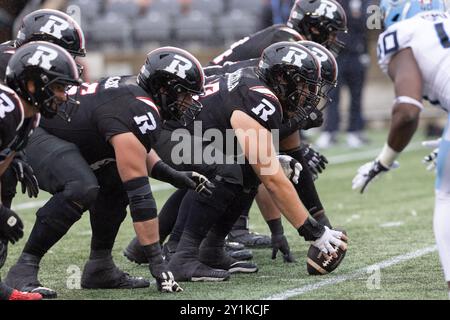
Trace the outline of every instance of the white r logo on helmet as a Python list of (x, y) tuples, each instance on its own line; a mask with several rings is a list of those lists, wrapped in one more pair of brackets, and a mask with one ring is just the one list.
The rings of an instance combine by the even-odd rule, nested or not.
[(321, 50), (318, 48), (314, 47), (309, 50), (313, 53), (313, 54), (320, 62), (324, 62), (328, 60), (328, 56)]
[(284, 57), (282, 59), (283, 62), (287, 62), (287, 63), (295, 65), (299, 67), (302, 67), (302, 60), (308, 57), (308, 56), (307, 52), (295, 47), (290, 47), (289, 50), (288, 54)]
[(337, 10), (338, 8), (335, 3), (332, 2), (327, 0), (321, 0), (321, 3), (319, 7), (314, 13), (315, 15), (324, 16), (328, 17), (328, 18), (332, 19), (334, 18), (334, 14)]
[(33, 55), (27, 62), (28, 63), (35, 66), (39, 66), (45, 69), (50, 70), (52, 66), (50, 62), (54, 60), (58, 57), (58, 52), (55, 50), (51, 48), (44, 46), (38, 46), (36, 51)]
[(175, 55), (173, 60), (169, 66), (164, 69), (166, 71), (175, 74), (181, 78), (184, 79), (186, 78), (186, 71), (190, 70), (193, 66), (191, 61), (186, 58), (179, 55)]
[(62, 39), (62, 34), (61, 32), (69, 28), (69, 23), (65, 20), (53, 15), (52, 14), (47, 22), (39, 31), (44, 32), (52, 35), (58, 39)]

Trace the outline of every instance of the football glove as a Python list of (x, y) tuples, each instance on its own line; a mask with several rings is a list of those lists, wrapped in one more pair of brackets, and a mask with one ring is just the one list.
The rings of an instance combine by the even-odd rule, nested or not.
[(422, 162), (428, 167), (425, 168), (429, 171), (435, 170), (436, 166), (437, 158), (439, 150), (439, 146), (441, 139), (437, 139), (437, 140), (424, 141), (422, 142), (422, 146), (429, 148), (434, 148), (434, 150), (428, 155), (423, 158)]
[(365, 164), (359, 168), (357, 173), (355, 177), (353, 178), (352, 183), (352, 189), (354, 190), (360, 188), (360, 193), (362, 194), (373, 179), (379, 176), (379, 175), (388, 171), (391, 169), (398, 168), (399, 166), (398, 162), (396, 161), (392, 164), (390, 168), (383, 166), (378, 160), (374, 160)]
[(340, 231), (333, 230), (325, 226), (325, 231), (321, 237), (316, 240), (312, 242), (312, 245), (316, 247), (326, 255), (328, 256), (332, 256), (336, 257), (336, 248), (339, 247), (344, 251), (347, 249), (347, 244), (342, 240), (347, 240), (347, 237)]
[(286, 155), (278, 155), (277, 157), (281, 165), (283, 171), (287, 178), (295, 184), (297, 184), (301, 172), (303, 168), (299, 162), (290, 156)]
[(23, 237), (24, 234), (23, 229), (23, 223), (19, 216), (15, 212), (8, 208), (0, 204), (0, 238), (10, 241), (13, 244)]
[(24, 154), (18, 153), (12, 161), (10, 167), (14, 172), (17, 179), (21, 184), (21, 189), (23, 194), (27, 193), (30, 198), (38, 196), (39, 191), (39, 187), (37, 179), (34, 174), (32, 167), (25, 161)]
[(302, 154), (306, 161), (308, 165), (308, 167), (312, 174), (313, 178), (313, 181), (317, 179), (319, 174), (326, 168), (326, 163), (327, 165), (328, 161), (325, 156), (324, 156), (315, 150), (309, 145), (305, 144), (301, 146), (301, 150)]
[(182, 287), (176, 282), (172, 273), (172, 272), (168, 271), (166, 272), (162, 272), (160, 276), (156, 277), (156, 282), (158, 291), (165, 293), (179, 292), (183, 291)]
[(195, 190), (198, 193), (204, 196), (208, 197), (212, 195), (212, 189), (215, 187), (213, 183), (209, 181), (206, 177), (196, 172), (192, 171), (178, 171), (172, 168), (168, 165), (162, 161), (158, 161), (153, 167), (151, 172), (151, 176), (156, 179), (162, 181), (167, 182), (171, 184), (175, 187), (179, 189), (184, 189), (186, 188)]
[(296, 261), (290, 250), (290, 248), (287, 240), (284, 234), (272, 234), (271, 238), (272, 254), (272, 260), (276, 259), (278, 251), (280, 251), (283, 255), (283, 261), (289, 263), (296, 262)]

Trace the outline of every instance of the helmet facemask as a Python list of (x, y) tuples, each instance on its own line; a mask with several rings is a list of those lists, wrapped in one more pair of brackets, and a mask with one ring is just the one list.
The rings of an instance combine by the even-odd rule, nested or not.
[(319, 91), (319, 81), (314, 81), (306, 78), (305, 76), (301, 75), (295, 67), (289, 68), (284, 67), (277, 72), (275, 70), (275, 84), (274, 89), (281, 102), (283, 109), (284, 117), (288, 119), (290, 118), (297, 117), (306, 118), (312, 113), (318, 113), (317, 106), (320, 102)]
[(60, 106), (65, 105), (67, 110), (63, 110), (62, 115), (63, 119), (70, 121), (70, 117), (67, 109), (69, 105), (79, 105), (79, 102), (71, 98), (66, 95), (66, 101), (60, 100), (54, 92), (52, 88), (53, 86), (58, 85), (63, 86), (66, 93), (70, 86), (74, 85), (78, 86), (80, 83), (76, 81), (59, 76), (57, 76), (50, 81), (48, 74), (41, 74), (33, 79), (36, 88), (41, 88), (33, 93), (28, 90), (27, 83), (23, 82), (23, 87), (28, 99), (27, 99), (33, 107), (37, 108), (44, 118), (52, 118), (56, 115), (59, 114)]
[(195, 92), (182, 85), (178, 80), (166, 78), (162, 84), (158, 86), (157, 94), (156, 95), (161, 107), (161, 115), (164, 120), (177, 120), (181, 125), (186, 126), (195, 120), (202, 108), (202, 104), (194, 97), (203, 93), (201, 92)]

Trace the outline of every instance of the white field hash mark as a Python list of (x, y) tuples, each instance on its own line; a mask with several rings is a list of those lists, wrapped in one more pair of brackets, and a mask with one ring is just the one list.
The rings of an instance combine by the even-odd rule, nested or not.
[(362, 268), (350, 273), (330, 278), (316, 283), (293, 289), (288, 290), (279, 294), (275, 294), (263, 299), (264, 300), (286, 300), (293, 297), (302, 295), (309, 292), (328, 286), (334, 285), (363, 276), (365, 276), (371, 271), (377, 269), (381, 270), (404, 262), (406, 261), (415, 259), (427, 254), (437, 251), (437, 246), (433, 245), (425, 248), (402, 255), (397, 256), (369, 266)]

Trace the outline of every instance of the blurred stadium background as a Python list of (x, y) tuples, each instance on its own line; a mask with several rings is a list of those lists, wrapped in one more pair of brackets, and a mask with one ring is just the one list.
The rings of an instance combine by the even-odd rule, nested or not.
[[(92, 81), (104, 76), (132, 74), (137, 72), (144, 61), (146, 53), (157, 47), (168, 45), (178, 46), (190, 51), (205, 64), (236, 41), (266, 26), (270, 15), (270, 0), (92, 0), (29, 0), (28, 5), (29, 10), (42, 7), (59, 9), (70, 14), (79, 22), (85, 33), (88, 54), (84, 61), (87, 72), (84, 77)], [(371, 61), (363, 96), (363, 112), (369, 128), (378, 128), (385, 127), (389, 118), (393, 92), (391, 84), (378, 68), (376, 61), (376, 40), (380, 30), (369, 30), (369, 50)], [(434, 119), (445, 118), (437, 108), (427, 108), (421, 117), (432, 120), (421, 121), (421, 125), (436, 124)], [(348, 92), (343, 89), (342, 109), (342, 128), (346, 128)], [(21, 0), (0, 0), (0, 8), (21, 2)], [(18, 29), (20, 18), (15, 21), (14, 29)]]

